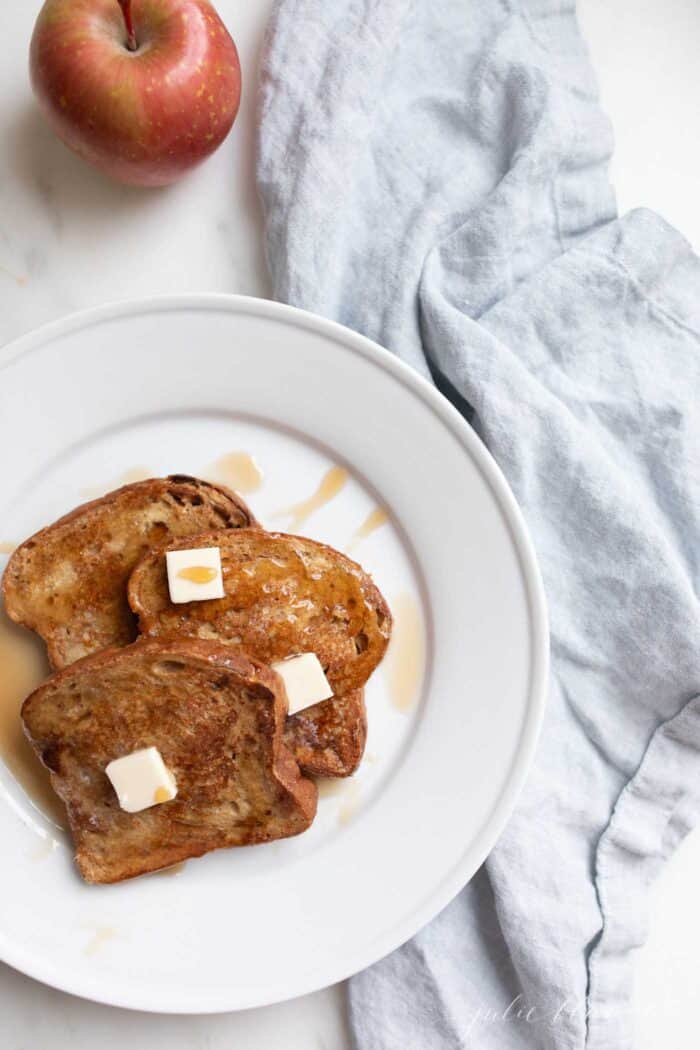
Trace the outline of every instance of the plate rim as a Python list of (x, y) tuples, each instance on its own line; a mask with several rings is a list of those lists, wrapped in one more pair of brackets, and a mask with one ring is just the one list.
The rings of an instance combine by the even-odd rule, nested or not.
[(95, 1002), (133, 1010), (191, 1015), (236, 1011), (278, 1003), (317, 991), (346, 979), (382, 959), (410, 939), (448, 905), (473, 876), (495, 846), (515, 806), (532, 763), (543, 720), (549, 674), (549, 628), (545, 592), (534, 549), (524, 517), (499, 466), (459, 411), (423, 376), (381, 345), (337, 322), (296, 307), (256, 297), (224, 293), (195, 293), (145, 296), (114, 301), (68, 314), (38, 327), (0, 347), (0, 369), (35, 349), (74, 332), (119, 317), (179, 310), (224, 311), (286, 322), (330, 338), (379, 366), (414, 393), (454, 434), (490, 489), (510, 533), (526, 591), (532, 634), (529, 697), (519, 743), (504, 785), (490, 815), (459, 860), (409, 916), (349, 958), (322, 974), (305, 972), (301, 977), (290, 977), (282, 988), (241, 992), (235, 988), (209, 993), (201, 989), (189, 989), (186, 1004), (177, 988), (168, 993), (101, 989), (99, 979), (62, 975), (54, 965), (35, 958), (18, 945), (9, 945), (0, 929), (0, 959), (8, 965), (34, 979), (62, 991)]

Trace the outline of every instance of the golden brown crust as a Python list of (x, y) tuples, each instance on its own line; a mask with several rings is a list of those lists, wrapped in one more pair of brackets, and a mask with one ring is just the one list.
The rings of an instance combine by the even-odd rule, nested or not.
[(346, 777), (352, 775), (358, 767), (364, 753), (367, 731), (366, 711), (363, 690), (357, 690), (344, 697), (332, 697), (288, 717), (284, 732), (284, 741), (304, 774), (323, 777)]
[(167, 544), (168, 551), (186, 547), (220, 547), (225, 591), (224, 599), (173, 605), (169, 597), (164, 548), (147, 553), (135, 568), (128, 585), (129, 604), (138, 618), (140, 631), (147, 636), (187, 635), (218, 640), (267, 664), (304, 652), (316, 652), (336, 695), (344, 696), (362, 687), (385, 653), (391, 631), (391, 613), (379, 590), (359, 565), (327, 545), (302, 537), (251, 529), (205, 533)]
[(40, 634), (47, 644), (51, 666), (59, 669), (88, 654), (113, 645), (123, 645), (133, 641), (138, 633), (126, 599), (126, 583), (135, 564), (152, 547), (211, 527), (233, 529), (258, 525), (242, 498), (226, 488), (181, 474), (130, 484), (79, 507), (25, 541), (11, 556), (1, 583), (8, 616)]
[[(89, 656), (55, 674), (26, 700), (21, 713), (29, 740), (51, 775), (52, 785), (66, 805), (81, 875), (89, 882), (115, 882), (162, 868), (218, 848), (254, 844), (296, 834), (308, 828), (316, 811), (316, 788), (304, 778), (282, 740), (286, 703), (277, 675), (263, 666), (213, 642), (183, 638), (175, 641), (145, 640)], [(121, 810), (104, 770), (111, 760), (147, 746), (156, 746), (176, 781), (178, 792), (174, 800), (131, 815)]]

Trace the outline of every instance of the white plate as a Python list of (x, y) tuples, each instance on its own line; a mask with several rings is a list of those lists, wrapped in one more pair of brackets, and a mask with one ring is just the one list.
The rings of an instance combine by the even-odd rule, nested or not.
[(101, 489), (106, 490), (138, 470), (212, 475), (211, 464), (234, 450), (253, 454), (264, 474), (263, 486), (247, 498), (264, 525), (285, 528), (289, 519), (274, 513), (312, 494), (333, 464), (347, 468), (350, 480), (299, 530), (343, 549), (375, 506), (388, 508), (391, 521), (357, 544), (352, 553), (374, 576), (396, 615), (396, 640), (367, 689), (370, 732), (366, 759), (354, 779), (322, 798), (314, 827), (298, 838), (191, 861), (176, 877), (151, 876), (109, 888), (82, 885), (72, 866), (69, 842), (39, 811), (0, 762), (0, 958), (46, 983), (89, 998), (132, 1008), (172, 1012), (222, 1011), (268, 1004), (344, 979), (397, 947), (434, 916), (474, 873), (494, 844), (515, 801), (534, 748), (543, 708), (547, 662), (546, 614), (539, 574), (520, 514), (501, 474), (462, 418), (438, 393), (390, 354), (341, 326), (280, 305), (246, 298), (199, 296), (110, 306), (51, 325), (5, 349), (0, 360), (0, 442), (4, 454), (0, 543), (22, 538)]

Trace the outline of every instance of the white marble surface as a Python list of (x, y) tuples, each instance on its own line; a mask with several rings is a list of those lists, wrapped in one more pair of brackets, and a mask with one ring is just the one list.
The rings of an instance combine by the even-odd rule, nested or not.
[[(0, 91), (0, 344), (59, 315), (108, 300), (159, 292), (228, 291), (265, 295), (269, 291), (260, 239), (260, 215), (252, 178), (253, 94), (257, 57), (270, 0), (219, 0), (218, 7), (237, 40), (244, 67), (244, 105), (233, 134), (214, 158), (180, 185), (165, 191), (128, 190), (111, 184), (70, 155), (45, 128), (33, 105), (26, 72), (27, 45), (40, 0), (5, 5)], [(581, 17), (600, 76), (605, 103), (614, 120), (618, 143), (614, 172), (621, 210), (643, 204), (659, 210), (700, 248), (700, 212), (695, 201), (696, 166), (700, 159), (696, 112), (700, 78), (696, 53), (700, 30), (700, 5), (694, 0), (580, 0)], [(106, 1050), (128, 1043), (158, 1050), (229, 1050), (238, 1044), (249, 1050), (346, 1050), (350, 1046), (341, 987), (291, 1002), (241, 1014), (186, 1018), (130, 1013), (94, 1005), (45, 988), (0, 964), (0, 1045), (6, 1050), (51, 1046), (58, 1050), (97, 1042)], [(640, 954), (636, 1013), (639, 1050), (686, 1045), (699, 1028), (695, 1013), (698, 984), (697, 944), (700, 939), (700, 833), (688, 838), (661, 878), (655, 898), (649, 943)]]

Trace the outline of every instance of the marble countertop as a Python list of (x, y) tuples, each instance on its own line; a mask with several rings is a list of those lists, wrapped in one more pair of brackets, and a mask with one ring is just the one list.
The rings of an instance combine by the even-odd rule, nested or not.
[[(234, 132), (214, 157), (178, 186), (158, 191), (133, 190), (110, 183), (67, 152), (44, 125), (32, 101), (26, 69), (28, 43), (40, 0), (9, 4), (4, 12), (4, 57), (0, 67), (0, 344), (63, 314), (111, 300), (158, 293), (221, 291), (266, 296), (269, 288), (260, 234), (261, 218), (253, 181), (254, 93), (257, 60), (271, 0), (244, 3), (220, 0), (217, 6), (239, 45), (244, 73), (244, 100)], [(618, 146), (613, 170), (621, 211), (642, 204), (658, 210), (700, 248), (700, 211), (696, 205), (696, 165), (700, 159), (695, 113), (700, 84), (696, 52), (700, 31), (700, 6), (693, 0), (579, 0), (580, 15), (600, 77), (604, 100), (615, 124)], [(155, 1050), (227, 1050), (239, 1044), (250, 1050), (350, 1050), (341, 986), (288, 1003), (239, 1014), (192, 1017), (172, 1017), (127, 1012), (92, 1004), (44, 987), (0, 964), (0, 1031), (3, 1050), (24, 1050), (26, 1046), (65, 1048), (98, 1042), (103, 1050), (118, 1050), (126, 1041)], [(649, 944), (640, 952), (636, 1012), (639, 1050), (684, 1044), (697, 1027), (694, 1014), (697, 991), (697, 944), (700, 939), (700, 901), (696, 888), (700, 870), (700, 833), (689, 836), (664, 873), (655, 896)]]

